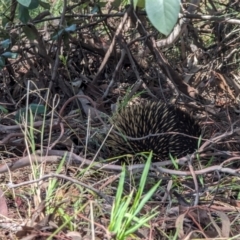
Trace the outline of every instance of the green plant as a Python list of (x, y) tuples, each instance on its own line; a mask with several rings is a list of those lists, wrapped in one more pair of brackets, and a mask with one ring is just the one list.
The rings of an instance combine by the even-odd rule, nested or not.
[(180, 0), (133, 0), (134, 8), (138, 7), (143, 8), (145, 7), (147, 15), (150, 21), (157, 30), (165, 35), (169, 35), (177, 22), (179, 13), (180, 11)]
[(151, 213), (147, 214), (144, 216), (139, 216), (140, 211), (142, 210), (145, 204), (152, 196), (161, 183), (159, 182), (153, 187), (143, 196), (143, 192), (147, 179), (148, 173), (150, 168), (152, 156), (152, 151), (148, 157), (145, 168), (143, 170), (138, 189), (135, 195), (133, 189), (127, 197), (123, 195), (124, 186), (124, 182), (126, 174), (126, 170), (124, 166), (119, 183), (115, 200), (112, 209), (109, 227), (108, 226), (109, 231), (115, 234), (117, 240), (121, 240), (125, 239), (133, 234), (137, 230), (141, 227), (144, 226), (150, 227), (147, 223), (150, 220), (155, 216), (156, 216), (157, 212), (156, 213), (154, 208)]
[(4, 48), (4, 52), (0, 54), (0, 70), (5, 67), (6, 59), (10, 58), (12, 59), (16, 59), (18, 56), (18, 54), (10, 51), (9, 50), (11, 46), (11, 41), (10, 39), (6, 39), (0, 42), (0, 46), (1, 46), (3, 50)]
[(30, 15), (30, 11), (38, 8), (41, 7), (45, 9), (50, 9), (50, 4), (42, 1), (40, 0), (17, 0), (18, 4), (18, 17), (21, 22), (25, 24), (31, 19)]

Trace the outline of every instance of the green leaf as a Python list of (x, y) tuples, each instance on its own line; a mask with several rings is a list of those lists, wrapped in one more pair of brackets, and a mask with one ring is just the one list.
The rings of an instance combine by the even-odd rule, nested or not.
[(202, 136), (200, 136), (198, 140), (198, 148), (199, 150), (202, 140)]
[[(149, 155), (142, 173), (138, 189), (137, 193), (135, 197), (132, 209), (132, 217), (127, 220), (127, 222), (128, 226), (131, 222), (133, 217), (137, 216), (136, 215), (141, 209), (143, 207), (142, 204), (140, 206), (141, 201), (140, 200), (142, 196), (145, 185), (148, 178), (149, 168), (150, 170), (152, 158), (153, 155), (152, 150)], [(150, 196), (149, 193), (148, 193), (145, 198), (146, 199), (152, 196), (152, 193)]]
[(8, 110), (4, 107), (0, 105), (0, 112), (3, 113), (8, 113)]
[(126, 172), (125, 166), (123, 166), (123, 170), (122, 170), (120, 178), (116, 195), (113, 205), (111, 213), (111, 218), (109, 228), (109, 230), (115, 233), (116, 233), (119, 231), (121, 231), (121, 226), (126, 212), (130, 201), (131, 201), (132, 196), (133, 192), (132, 191), (128, 197), (122, 197), (124, 186), (124, 184)]
[(44, 105), (34, 104), (30, 104), (29, 106), (29, 110), (30, 108), (32, 112), (34, 114), (44, 114), (45, 110), (45, 106)]
[(112, 6), (114, 9), (118, 9), (122, 3), (122, 0), (115, 0), (112, 2)]
[(145, 7), (145, 0), (133, 0), (134, 9), (136, 9), (136, 7), (143, 8)]
[[(143, 226), (145, 224), (154, 217), (160, 213), (157, 212), (153, 214), (148, 217), (140, 219), (141, 220), (137, 223), (136, 223), (130, 228), (125, 232), (125, 236), (127, 236), (133, 233)], [(136, 218), (132, 219), (135, 220), (135, 219)]]
[(6, 58), (9, 58), (16, 59), (18, 55), (17, 53), (9, 52), (4, 52), (4, 53), (0, 55)]
[(149, 168), (150, 170), (153, 154), (152, 150), (149, 155), (144, 168), (141, 176), (138, 192), (138, 195), (141, 196), (143, 192), (144, 188), (145, 185), (148, 178)]
[(39, 0), (16, 0), (20, 3), (19, 4), (29, 9), (33, 9), (37, 8), (39, 4)]
[(9, 23), (9, 19), (6, 17), (2, 17), (2, 27), (5, 28), (7, 27), (5, 26)]
[(60, 29), (62, 30), (59, 30), (56, 34), (52, 35), (52, 40), (56, 40), (64, 33), (64, 29)]
[(104, 8), (107, 4), (107, 2), (99, 2), (97, 3), (100, 8)]
[(89, 5), (90, 1), (87, 1), (82, 4), (80, 6), (81, 9), (87, 8)]
[(50, 9), (50, 4), (42, 1), (39, 1), (39, 5), (45, 9), (51, 10)]
[(71, 26), (65, 28), (64, 30), (67, 32), (71, 32), (76, 31), (76, 24), (72, 24)]
[(29, 40), (33, 40), (37, 39), (38, 35), (37, 37), (36, 31), (34, 31), (34, 29), (28, 26), (23, 26), (22, 29), (25, 34)]
[(99, 13), (100, 11), (100, 9), (98, 5), (95, 5), (91, 11), (91, 14)]
[(132, 200), (134, 191), (132, 190), (129, 196), (123, 197), (125, 198), (121, 199), (122, 201), (121, 206), (118, 210), (118, 214), (115, 215), (115, 221), (114, 228), (113, 232), (120, 233), (122, 232), (123, 225), (125, 216), (128, 211), (130, 204)]
[(175, 158), (170, 154), (169, 153), (170, 157), (170, 161), (171, 160), (173, 164), (175, 169), (179, 169), (178, 163), (177, 163)]
[(9, 47), (11, 43), (11, 40), (10, 39), (6, 39), (6, 40), (1, 41), (1, 46), (5, 49)]
[(19, 10), (18, 8), (19, 14), (19, 19), (22, 23), (27, 24), (27, 23), (30, 19), (29, 11), (28, 8), (20, 4), (19, 5)]
[[(147, 180), (148, 174), (151, 164), (153, 154), (154, 153), (150, 152), (143, 171), (137, 193), (134, 197), (134, 190), (132, 190), (128, 196), (123, 196), (124, 187), (126, 172), (125, 165), (123, 168), (120, 178), (117, 191), (115, 200), (112, 208), (110, 222), (108, 229), (115, 235), (116, 239), (125, 239), (133, 233), (142, 226), (147, 224), (146, 223), (152, 218), (159, 213), (154, 210), (154, 213), (149, 215), (139, 217), (135, 215), (139, 213), (146, 203), (152, 196), (156, 190), (159, 186), (160, 182), (156, 184), (143, 196), (143, 190), (145, 186)], [(147, 227), (151, 227), (148, 224)]]
[(116, 207), (112, 208), (112, 213), (111, 217), (114, 216), (114, 211), (115, 213), (120, 206), (122, 198), (124, 183), (126, 173), (126, 169), (124, 165), (123, 168), (120, 178), (117, 191), (116, 197), (114, 202), (114, 206)]
[(76, 24), (72, 24), (72, 25), (63, 29), (61, 29), (56, 33), (53, 34), (52, 37), (53, 40), (57, 40), (62, 34), (74, 31), (76, 30)]
[[(28, 110), (31, 110), (32, 114), (37, 114), (35, 115), (44, 114), (45, 110), (45, 106), (44, 105), (34, 104), (30, 104), (28, 108)], [(27, 108), (21, 108), (16, 114), (15, 119), (17, 122), (21, 122), (22, 120), (22, 118), (26, 118), (26, 114)], [(30, 120), (31, 119), (28, 119), (28, 123)]]
[(169, 35), (177, 22), (179, 13), (180, 11), (180, 0), (145, 0), (146, 9), (147, 15), (149, 19), (153, 25), (157, 30), (165, 35)]
[(140, 212), (140, 211), (144, 206), (150, 198), (151, 198), (158, 188), (161, 182), (161, 180), (153, 186), (147, 193), (140, 202), (136, 210), (135, 211), (134, 216)]
[(4, 57), (0, 57), (0, 69), (4, 68), (5, 66), (5, 58)]
[(27, 7), (28, 8), (31, 3), (31, 0), (17, 0), (17, 2), (23, 6)]
[(28, 8), (29, 9), (36, 9), (39, 5), (39, 0), (31, 0), (31, 2)]

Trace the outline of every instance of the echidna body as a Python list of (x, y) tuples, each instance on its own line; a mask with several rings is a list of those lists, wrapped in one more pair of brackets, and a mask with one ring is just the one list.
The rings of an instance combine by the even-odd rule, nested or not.
[[(170, 158), (170, 154), (175, 157), (179, 158), (194, 152), (197, 148), (198, 138), (201, 134), (201, 130), (199, 124), (187, 113), (176, 107), (157, 102), (148, 102), (141, 105), (135, 105), (126, 107), (113, 117), (114, 130), (110, 134), (107, 141), (107, 146), (111, 148), (114, 155), (131, 154), (139, 153), (140, 152), (153, 151), (154, 155), (154, 161), (165, 160)], [(141, 138), (151, 134), (154, 135), (146, 138), (135, 140), (126, 137), (135, 138)], [(182, 133), (186, 135), (176, 134), (178, 133)], [(170, 132), (175, 132), (175, 134), (169, 133)]]

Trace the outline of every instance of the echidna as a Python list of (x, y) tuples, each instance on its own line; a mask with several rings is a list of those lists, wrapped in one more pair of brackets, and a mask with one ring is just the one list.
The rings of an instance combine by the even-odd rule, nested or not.
[[(147, 101), (145, 104), (126, 107), (113, 117), (113, 123), (114, 127), (106, 142), (107, 146), (111, 149), (114, 156), (125, 154), (133, 154), (141, 152), (153, 151), (154, 155), (153, 161), (156, 161), (170, 159), (170, 152), (173, 157), (179, 158), (194, 152), (197, 148), (198, 138), (201, 134), (201, 130), (199, 125), (193, 118), (193, 117), (184, 111), (174, 106), (158, 102), (153, 102)], [(148, 135), (155, 135), (142, 139), (134, 140), (131, 138), (141, 138)], [(175, 132), (175, 134), (169, 133), (167, 132)], [(186, 135), (176, 134), (178, 133), (182, 133)]]

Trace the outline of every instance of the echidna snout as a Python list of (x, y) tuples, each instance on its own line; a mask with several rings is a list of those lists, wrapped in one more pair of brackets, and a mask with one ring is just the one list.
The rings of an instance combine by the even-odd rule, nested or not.
[[(198, 138), (201, 134), (201, 130), (199, 124), (187, 113), (172, 105), (167, 105), (163, 103), (155, 102), (148, 102), (143, 105), (133, 105), (123, 109), (113, 117), (114, 130), (109, 135), (106, 144), (112, 150), (111, 152), (115, 155), (132, 154), (149, 151), (153, 150), (154, 156), (153, 161), (157, 161), (169, 159), (170, 154), (175, 157), (179, 158), (194, 152), (197, 148)], [(155, 135), (141, 139), (133, 140), (126, 137), (135, 138), (141, 138), (151, 134), (151, 135)], [(168, 134), (168, 132), (181, 133), (179, 134)]]

